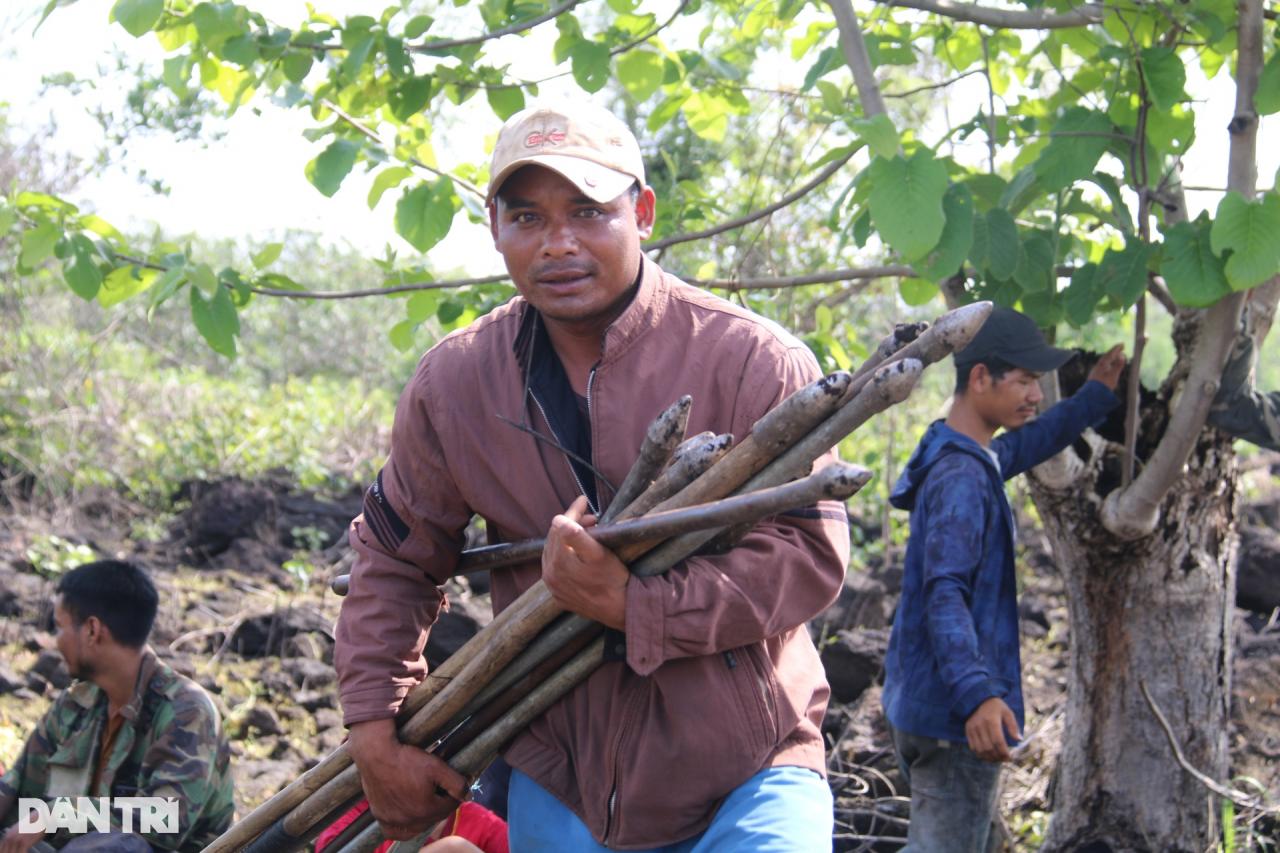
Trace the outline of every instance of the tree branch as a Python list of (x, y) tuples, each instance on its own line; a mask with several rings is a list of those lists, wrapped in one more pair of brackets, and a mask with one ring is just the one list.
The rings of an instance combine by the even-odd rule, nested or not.
[(732, 291), (762, 289), (777, 289), (823, 283), (860, 280), (870, 280), (888, 277), (909, 277), (915, 274), (911, 267), (899, 265), (862, 268), (847, 268), (812, 274), (775, 278), (713, 279), (682, 279), (688, 283), (693, 285), (726, 289)]
[(1176, 737), (1165, 716), (1150, 694), (1145, 681), (1140, 681), (1139, 685), (1143, 696), (1163, 731), (1172, 750), (1176, 761), (1180, 767), (1213, 793), (1231, 801), (1240, 807), (1266, 814), (1280, 812), (1280, 807), (1267, 805), (1255, 798), (1219, 783), (1193, 766), (1184, 756)]
[(933, 13), (955, 20), (984, 25), (999, 29), (1051, 29), (1085, 26), (1102, 21), (1104, 6), (1100, 3), (1086, 3), (1076, 10), (1068, 13), (1054, 14), (1036, 10), (998, 9), (975, 4), (954, 2), (950, 0), (875, 0), (880, 4), (914, 9)]
[[(385, 144), (374, 130), (368, 127), (341, 109), (338, 105), (327, 99), (322, 99), (321, 103), (348, 124), (386, 150)], [(447, 178), (460, 187), (474, 194), (483, 201), (486, 194), (473, 184), (457, 176), (430, 166), (415, 157), (410, 157), (408, 162), (438, 176)]]
[[(1109, 493), (1103, 504), (1102, 521), (1105, 527), (1119, 538), (1136, 539), (1153, 533), (1159, 518), (1159, 506), (1180, 477), (1204, 424), (1232, 347), (1246, 293), (1229, 294), (1203, 313), (1189, 360), (1190, 368), (1182, 395), (1172, 413), (1166, 431), (1145, 467), (1129, 486)], [(1254, 102), (1263, 60), (1262, 9), (1261, 0), (1239, 0), (1236, 115), (1230, 126), (1231, 140), (1227, 187), (1251, 199), (1256, 182), (1256, 143), (1258, 122)]]
[(923, 85), (899, 92), (882, 93), (882, 97), (899, 99), (923, 92), (947, 87), (969, 76), (982, 73), (982, 69), (972, 69), (940, 82)]
[[(431, 52), (476, 44), (527, 31), (560, 15), (571, 10), (583, 0), (567, 0), (537, 17), (514, 23), (502, 28), (475, 36), (450, 39), (427, 40), (419, 44), (406, 44), (405, 49), (410, 52), (417, 53)], [(307, 43), (291, 41), (289, 46), (300, 49), (326, 51), (345, 50), (345, 45), (329, 43)]]
[(406, 49), (416, 53), (429, 52), (476, 44), (529, 30), (543, 23), (554, 19), (560, 15), (570, 11), (583, 0), (567, 0), (561, 4), (534, 18), (512, 24), (503, 28), (473, 37), (432, 41), (427, 41), (417, 45), (406, 45)]
[[(616, 56), (650, 40), (673, 23), (688, 7), (692, 0), (680, 0), (678, 6), (664, 22), (657, 25), (647, 33), (643, 34), (628, 42), (610, 49), (609, 53), (610, 57)], [(570, 75), (573, 71), (564, 71), (535, 80), (524, 80), (506, 83), (494, 84), (480, 84), (476, 87), (487, 90), (495, 90), (535, 86), (556, 79)]]
[(868, 117), (885, 114), (887, 110), (876, 80), (859, 21), (850, 0), (827, 0), (836, 20), (839, 33), (839, 43), (847, 64), (852, 72), (864, 113)]
[(707, 238), (751, 223), (766, 217), (798, 200), (823, 184), (851, 159), (855, 151), (829, 164), (810, 181), (777, 201), (765, 207), (737, 218), (700, 231), (675, 235), (655, 241), (643, 247), (648, 251), (655, 251), (677, 244)]

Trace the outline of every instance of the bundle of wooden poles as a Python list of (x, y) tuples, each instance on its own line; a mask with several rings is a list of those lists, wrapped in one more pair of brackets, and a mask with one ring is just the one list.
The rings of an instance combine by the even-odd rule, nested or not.
[[(838, 462), (811, 474), (813, 462), (874, 415), (909, 396), (924, 368), (967, 344), (991, 312), (985, 301), (951, 311), (933, 323), (898, 326), (857, 371), (832, 373), (796, 392), (759, 420), (743, 440), (704, 433), (685, 440), (685, 428), (692, 401), (685, 396), (651, 423), (636, 462), (590, 535), (611, 548), (635, 575), (660, 574), (692, 554), (728, 548), (760, 519), (821, 500), (844, 500), (868, 482), (870, 471)], [(603, 663), (603, 626), (558, 608), (544, 583), (537, 582), (407, 694), (396, 719), (400, 741), (430, 749), (465, 777), (475, 778), (516, 734)], [(204, 848), (206, 853), (281, 853), (300, 849), (363, 797), (359, 775), (345, 744)], [(458, 573), (488, 570), (536, 559), (543, 547), (543, 539), (464, 551)], [(330, 844), (332, 853), (367, 853), (384, 839), (367, 810)], [(418, 851), (424, 836), (397, 845), (393, 850)], [(333, 586), (344, 595), (349, 579), (340, 576)]]

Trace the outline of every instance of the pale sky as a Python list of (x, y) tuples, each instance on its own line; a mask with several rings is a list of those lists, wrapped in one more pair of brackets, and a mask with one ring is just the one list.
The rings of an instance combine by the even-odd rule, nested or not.
[[(171, 187), (171, 195), (159, 196), (116, 168), (87, 178), (72, 195), (118, 226), (142, 228), (155, 221), (174, 234), (197, 232), (208, 238), (246, 238), (252, 247), (277, 239), (286, 227), (312, 231), (366, 254), (380, 254), (389, 241), (404, 260), (415, 252), (393, 232), (392, 221), (396, 192), (387, 192), (378, 208), (371, 212), (364, 201), (371, 178), (356, 168), (333, 199), (325, 199), (304, 179), (303, 166), (328, 143), (307, 141), (300, 133), (314, 124), (304, 111), (280, 109), (260, 98), (252, 102), (263, 114), (245, 108), (226, 122), (227, 137), (205, 148), (193, 143), (179, 144), (163, 135), (130, 143), (130, 153)], [(82, 103), (64, 92), (40, 95), (41, 76), (64, 71), (96, 80), (99, 63), (107, 63), (114, 45), (138, 59), (158, 59), (163, 55), (151, 34), (135, 40), (119, 26), (107, 24), (111, 0), (84, 0), (55, 12), (33, 36), (34, 13), (1, 12), (0, 95), (9, 105), (10, 121), (22, 127), (36, 127), (53, 117), (58, 130), (46, 143), (50, 149), (90, 156), (99, 130)], [(1205, 81), (1198, 68), (1189, 68), (1188, 89), (1196, 99), (1197, 141), (1185, 161), (1184, 184), (1217, 187), (1225, 183), (1228, 123), (1233, 111), (1234, 87), (1224, 69), (1214, 81)], [(486, 229), (458, 217), (448, 238), (427, 256), (436, 268), (460, 267), (475, 275), (501, 270)], [(442, 168), (461, 159), (474, 159), (498, 124), (482, 98), (475, 98), (456, 110), (458, 125), (449, 135), (451, 150), (437, 149)], [(544, 75), (554, 26), (544, 25), (535, 34), (536, 42), (511, 38), (513, 71), (531, 77)], [(1259, 187), (1271, 187), (1280, 163), (1280, 115), (1264, 119), (1259, 146)], [(304, 0), (256, 0), (249, 4), (283, 25), (294, 26), (306, 16)], [(947, 91), (954, 115), (972, 115), (965, 101), (986, 96), (979, 77), (972, 77)], [(340, 18), (370, 8), (364, 0), (322, 0), (317, 7)], [(1191, 213), (1218, 205), (1219, 193), (1190, 192)], [(570, 84), (544, 84), (543, 96), (576, 93)], [(45, 3), (21, 0), (12, 5), (36, 11)], [(777, 68), (778, 77), (799, 76), (794, 75)], [(103, 86), (120, 85), (107, 78)]]

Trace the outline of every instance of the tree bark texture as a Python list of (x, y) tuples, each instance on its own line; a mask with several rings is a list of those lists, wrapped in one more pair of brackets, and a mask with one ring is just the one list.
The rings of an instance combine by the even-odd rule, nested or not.
[(1215, 779), (1227, 779), (1232, 610), (1235, 585), (1237, 473), (1230, 441), (1211, 429), (1203, 431), (1177, 487), (1165, 498), (1157, 531), (1136, 541), (1121, 541), (1102, 527), (1099, 511), (1102, 496), (1119, 483), (1120, 448), (1108, 442), (1106, 453), (1092, 453), (1076, 481), (1057, 491), (1032, 478), (1032, 493), (1048, 533), (1067, 592), (1070, 624), (1069, 685), (1063, 744), (1053, 788), (1052, 819), (1044, 851), (1205, 851), (1221, 838), (1218, 800), (1178, 766), (1158, 723), (1141, 694), (1143, 681), (1167, 717), (1190, 762)]

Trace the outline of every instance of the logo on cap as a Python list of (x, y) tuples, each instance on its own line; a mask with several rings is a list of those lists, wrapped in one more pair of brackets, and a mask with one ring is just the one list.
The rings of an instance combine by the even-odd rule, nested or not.
[(525, 146), (530, 148), (548, 145), (558, 145), (564, 142), (566, 136), (565, 132), (557, 129), (553, 129), (544, 133), (537, 131), (532, 132), (526, 137)]

